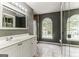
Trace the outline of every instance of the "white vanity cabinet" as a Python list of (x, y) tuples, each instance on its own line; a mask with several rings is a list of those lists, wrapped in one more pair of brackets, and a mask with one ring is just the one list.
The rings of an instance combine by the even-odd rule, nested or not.
[(8, 54), (8, 57), (14, 57), (18, 56), (17, 44), (14, 44), (14, 45), (7, 47), (6, 47), (2, 49), (0, 49), (0, 54)]
[(26, 40), (22, 42), (18, 43), (18, 52), (20, 57), (31, 57), (36, 56), (37, 52), (37, 41), (36, 37), (34, 37), (28, 40)]
[(18, 43), (18, 51), (19, 57), (32, 57), (32, 53), (33, 55), (32, 50), (32, 39), (28, 39), (30, 40), (26, 40), (22, 42)]
[(34, 56), (34, 54), (35, 48), (34, 48), (36, 43), (34, 44), (35, 37), (34, 39), (34, 37), (29, 39), (28, 39), (20, 42), (13, 45), (11, 45), (7, 47), (0, 49), (0, 54), (8, 54), (8, 57), (30, 57)]

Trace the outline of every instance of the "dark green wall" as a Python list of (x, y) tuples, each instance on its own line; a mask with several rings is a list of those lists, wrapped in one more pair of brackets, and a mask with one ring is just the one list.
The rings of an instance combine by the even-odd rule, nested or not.
[[(41, 40), (44, 40), (44, 39), (41, 39), (41, 23), (43, 19), (46, 17), (48, 17), (52, 19), (53, 22), (53, 36), (54, 36), (54, 39), (53, 40), (49, 40), (50, 41), (52, 42), (53, 41), (53, 42), (59, 42), (60, 39), (60, 35), (61, 35), (60, 29), (61, 30), (61, 19), (60, 19), (60, 12), (54, 12), (54, 13), (46, 13), (46, 14), (41, 14), (41, 15), (39, 15), (39, 21), (37, 20), (37, 25), (38, 25), (38, 22), (40, 26), (39, 26), (39, 34), (37, 33), (39, 35), (38, 40), (42, 41)], [(67, 19), (72, 16), (72, 15), (79, 14), (79, 9), (72, 9), (72, 10), (63, 11), (63, 16), (62, 17), (63, 17), (63, 22), (62, 22), (63, 25), (62, 26), (63, 27), (62, 30), (64, 31), (62, 33), (63, 34), (63, 37), (62, 38), (63, 38), (63, 43), (79, 44), (78, 42), (68, 41), (66, 40), (66, 25), (67, 25)], [(37, 26), (38, 27), (38, 26)], [(46, 40), (45, 40), (46, 41)], [(47, 41), (48, 41), (48, 40)]]
[[(39, 39), (37, 40), (42, 40), (49, 41), (53, 42), (51, 41), (55, 42), (59, 42), (60, 36), (60, 12), (56, 12), (52, 13), (48, 13), (39, 15), (39, 32), (38, 36), (39, 34)], [(41, 34), (42, 30), (41, 32), (42, 26), (42, 20), (45, 18), (47, 17), (51, 18), (51, 19), (53, 23), (52, 22), (53, 27), (52, 31), (53, 29), (53, 39), (52, 40), (46, 39), (46, 40), (41, 38), (42, 34), (41, 36), (42, 32)], [(37, 20), (37, 22), (38, 22), (38, 21)]]
[(79, 9), (73, 9), (71, 10), (63, 11), (63, 42), (68, 43), (75, 44), (79, 44), (78, 42), (70, 41), (66, 41), (66, 31), (67, 19), (73, 15), (78, 14), (79, 14)]

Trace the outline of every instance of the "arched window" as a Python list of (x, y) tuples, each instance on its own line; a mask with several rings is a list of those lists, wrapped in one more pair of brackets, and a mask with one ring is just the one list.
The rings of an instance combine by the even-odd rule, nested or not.
[(49, 18), (44, 18), (42, 22), (42, 38), (47, 39), (52, 39), (53, 38), (52, 33), (53, 33), (52, 30), (52, 20)]
[[(74, 14), (76, 15), (72, 15), (72, 16), (68, 18), (67, 23), (67, 40), (74, 41), (79, 41), (79, 14)], [(70, 38), (69, 39), (69, 37), (70, 37)]]

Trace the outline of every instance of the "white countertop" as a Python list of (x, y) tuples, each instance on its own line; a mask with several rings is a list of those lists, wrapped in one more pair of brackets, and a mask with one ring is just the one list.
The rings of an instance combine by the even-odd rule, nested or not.
[[(31, 35), (23, 34), (19, 34), (21, 35), (16, 35), (10, 36), (0, 37), (0, 49), (2, 49), (6, 47), (10, 46), (17, 43), (21, 42), (25, 40), (31, 39), (32, 38), (37, 36), (35, 35)], [(6, 41), (5, 37), (6, 38), (7, 37), (13, 37), (13, 39), (9, 41)]]

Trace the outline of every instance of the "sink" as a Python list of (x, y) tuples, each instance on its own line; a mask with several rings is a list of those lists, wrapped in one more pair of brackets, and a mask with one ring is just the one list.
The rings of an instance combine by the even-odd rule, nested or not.
[[(11, 45), (15, 44), (24, 40), (26, 40), (32, 37), (32, 35), (26, 34), (22, 34), (18, 35), (14, 35), (2, 37), (0, 37), (0, 49)], [(7, 38), (9, 38), (8, 42), (7, 39)], [(10, 38), (11, 37), (13, 38)]]
[(4, 40), (0, 40), (0, 45), (2, 45), (8, 43), (8, 41)]
[(13, 39), (16, 39), (25, 37), (29, 37), (31, 35), (27, 34), (22, 34), (18, 35), (14, 35)]
[[(4, 44), (13, 42), (21, 40), (24, 38), (29, 38), (31, 36), (28, 34), (21, 34), (19, 35), (15, 35), (3, 37), (0, 37), (0, 45), (4, 45)], [(11, 39), (11, 37), (12, 37), (12, 38)], [(8, 39), (8, 40), (7, 41), (7, 39)]]

